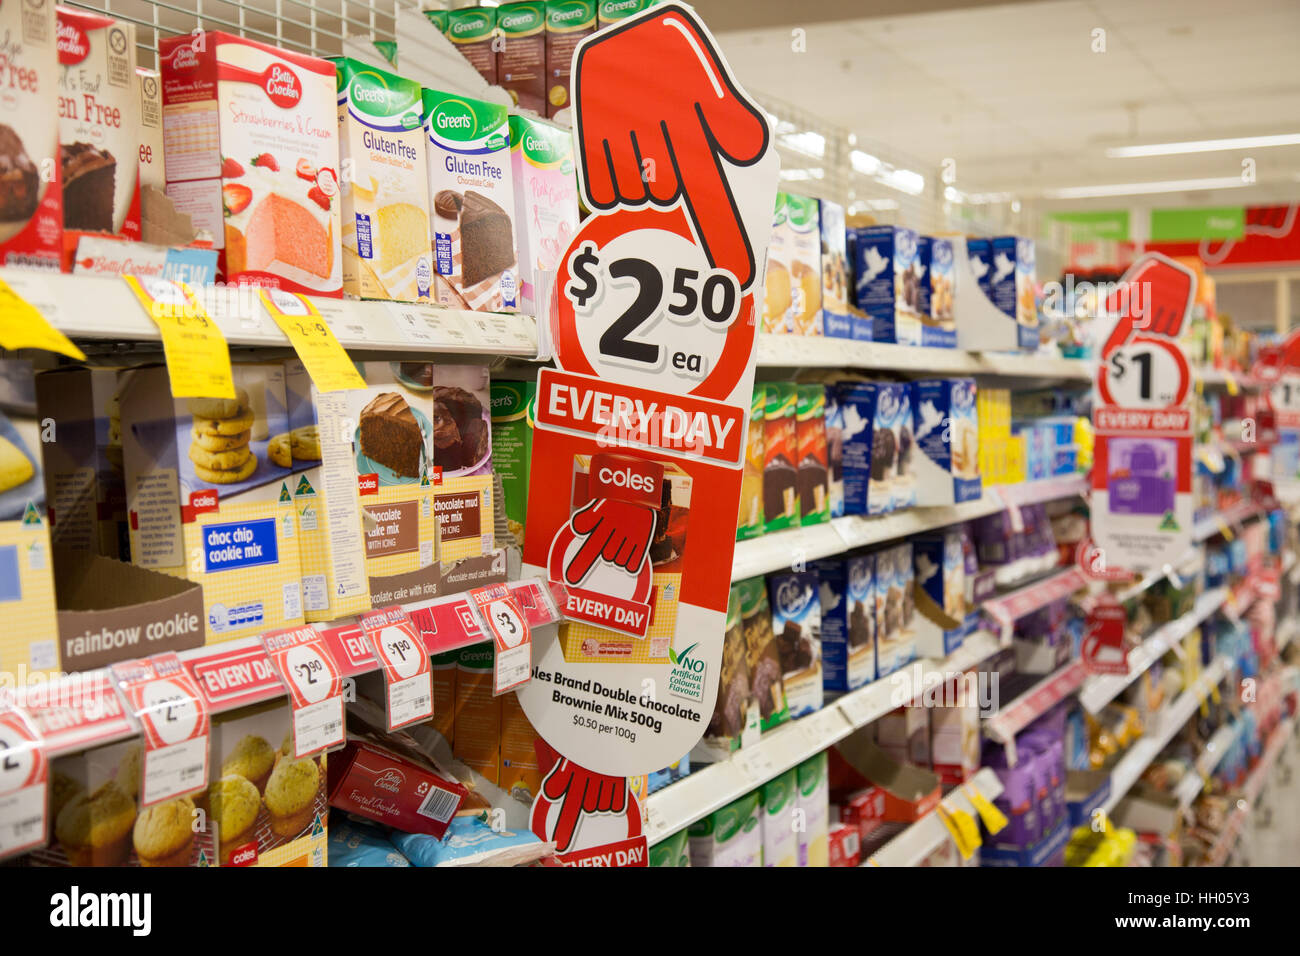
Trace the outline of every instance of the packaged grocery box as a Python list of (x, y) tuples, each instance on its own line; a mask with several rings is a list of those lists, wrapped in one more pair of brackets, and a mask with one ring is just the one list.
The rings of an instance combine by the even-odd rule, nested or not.
[(847, 257), (845, 213), (842, 205), (823, 199), (818, 201), (818, 213), (820, 240), (821, 306), (823, 332), (827, 337), (852, 339), (852, 317), (849, 310), (851, 274)]
[(928, 283), (922, 285), (923, 299), (929, 305), (921, 311), (923, 345), (952, 348), (956, 346), (956, 332), (954, 310), (955, 278), (953, 243), (951, 239), (936, 237), (921, 237), (922, 247), (928, 273)]
[(798, 397), (795, 385), (791, 383), (769, 383), (764, 386), (765, 404), (763, 494), (764, 530), (769, 532), (798, 526), (800, 513), (797, 461), (798, 449), (797, 412)]
[[(689, 775), (691, 768), (690, 757), (688, 753), (678, 761), (661, 770), (653, 772), (647, 775), (647, 793), (653, 793)], [(737, 633), (739, 628), (737, 624)]]
[(827, 691), (846, 692), (875, 681), (875, 633), (874, 554), (869, 553), (842, 559), (829, 559), (812, 562), (818, 574), (821, 615), (822, 654), (824, 663), (823, 684)]
[(798, 470), (798, 498), (800, 506), (800, 526), (813, 525), (829, 520), (831, 505), (827, 438), (825, 424), (825, 390), (822, 384), (797, 385), (796, 433)]
[(552, 116), (573, 104), (570, 89), (574, 53), (579, 42), (597, 29), (597, 0), (546, 0), (546, 15), (547, 117)]
[(215, 30), (160, 40), (159, 51), (163, 89), (167, 192), (179, 211), (189, 214), (196, 228), (208, 231), (221, 254), (221, 269), (226, 282), (266, 285), (314, 295), (342, 295), (338, 164), (339, 156), (335, 66), (329, 62)]
[(598, 21), (601, 28), (629, 17), (653, 6), (657, 0), (598, 0)]
[(290, 483), (298, 524), (304, 615), (307, 622), (330, 621), (371, 609), (356, 455), (348, 422), (351, 412), (347, 392), (319, 392), (299, 358), (285, 361), (285, 384), (287, 404), (287, 430), (273, 436), (268, 444), (283, 461), (286, 446), (292, 472)]
[(991, 241), (987, 238), (969, 237), (965, 240), (969, 264), (977, 283), (977, 286), (992, 303), (992, 281), (993, 275), (991, 253)]
[[(845, 514), (884, 514), (908, 501), (914, 493), (910, 467), (911, 446), (910, 402), (906, 383), (845, 382), (840, 384), (838, 393), (843, 421), (842, 431)], [(906, 424), (903, 419), (905, 411), (908, 417)]]
[(432, 369), (434, 507), (438, 518), (441, 561), (451, 561), (490, 553), (494, 547), (492, 428), (490, 424), (489, 370), (486, 366), (438, 364)]
[[(146, 189), (164, 193), (166, 186), (164, 141), (163, 136), (163, 108), (161, 74), (155, 70), (136, 68), (136, 88), (139, 96), (138, 165), (139, 188), (142, 198)], [(151, 241), (141, 212), (141, 238), (147, 242)]]
[(50, 163), (47, 176), (45, 163), (59, 155), (60, 132), (59, 83), (65, 69), (59, 65), (57, 22), (55, 3), (10, 3), (0, 5), (0, 35), (7, 37), (5, 61), (8, 78), (5, 97), (0, 97), (0, 161), (5, 167), (5, 187), (0, 197), (0, 264), (54, 270), (61, 268), (63, 227), (61, 162)]
[[(913, 385), (909, 382), (883, 389), (878, 407), (877, 429), (889, 431), (895, 436), (896, 466), (891, 485), (891, 510), (898, 510), (914, 506), (916, 502), (916, 454), (912, 411)], [(897, 395), (897, 406), (892, 404), (893, 397)]]
[(430, 230), (434, 251), (438, 302), (445, 306), (480, 311), (516, 311), (520, 305), (514, 217), (515, 200), (509, 148), (510, 138), (506, 107), (427, 89), (423, 90), (424, 126), (428, 141), (427, 169), (432, 208)]
[(980, 444), (977, 411), (977, 387), (974, 379), (922, 379), (911, 384), (913, 395), (912, 419), (919, 453), (914, 456), (916, 503), (921, 506), (951, 505), (980, 498), (982, 486), (978, 465)]
[(449, 747), (454, 747), (454, 733), (459, 650), (454, 650), (430, 656), (430, 670), (433, 693), (434, 710), (432, 722), (433, 728), (442, 735)]
[(455, 693), (455, 736), (453, 751), (455, 757), (495, 785), (499, 782), (502, 720), (502, 698), (494, 696), (494, 650), (491, 642), (461, 648), (458, 654), (458, 668)]
[(138, 158), (141, 103), (136, 85), (136, 38), (133, 24), (101, 14), (58, 6), (59, 98), (59, 157), (63, 195), (63, 250), (65, 270), (70, 268), (82, 232), (139, 240), (141, 236)]
[(843, 517), (845, 510), (843, 458), (844, 420), (838, 390), (834, 385), (828, 384), (823, 387), (825, 407), (824, 422), (827, 443), (828, 465), (828, 493), (830, 518)]
[(500, 5), (496, 10), (498, 33), (496, 48), (497, 74), (500, 86), (509, 92), (516, 105), (542, 115), (546, 115), (546, 95), (547, 89), (546, 60), (547, 48), (545, 0), (522, 0)]
[(977, 691), (976, 674), (972, 671), (955, 680), (944, 693), (944, 704), (930, 709), (930, 740), (932, 768), (944, 785), (953, 785), (965, 781), (979, 769), (981, 744), (979, 695)]
[(445, 32), (448, 39), (479, 73), (489, 85), (498, 85), (497, 57), (494, 48), (496, 37), (496, 21), (497, 9), (479, 6), (450, 10), (446, 12)]
[(896, 226), (880, 225), (855, 229), (857, 304), (872, 318), (874, 341), (911, 345), (921, 345), (921, 325), (918, 310), (920, 276), (916, 270), (917, 236), (915, 231)]
[(781, 658), (773, 628), (773, 622), (764, 578), (756, 577), (736, 583), (735, 587), (739, 597), (740, 610), (753, 698), (758, 704), (762, 731), (767, 731), (787, 721), (790, 715), (784, 684)]
[(343, 752), (330, 755), (328, 763), (328, 790), (330, 806), (378, 822), (407, 834), (418, 833), (440, 837), (445, 834), (456, 813), (469, 794), (465, 786), (444, 776), (420, 751), (411, 739), (401, 734), (378, 734), (350, 735)]
[(509, 119), (512, 174), (515, 186), (515, 221), (518, 225), (519, 276), (521, 293), (520, 310), (535, 316), (546, 315), (548, 304), (542, 300), (544, 275), (553, 278), (562, 254), (577, 229), (579, 218), (578, 192), (575, 173), (573, 137), (571, 131), (541, 121), (511, 114)]
[(288, 433), (284, 365), (276, 363), (234, 365), (235, 399), (173, 398), (166, 366), (139, 368), (126, 377), (121, 394), (122, 435), (132, 563), (195, 581), (203, 585), (207, 644), (225, 642), (304, 622), (298, 532), (292, 489), (291, 453), (281, 437)]
[(760, 792), (755, 790), (689, 826), (689, 854), (691, 867), (758, 867), (762, 865), (763, 855), (762, 827), (760, 821)]
[(337, 113), (341, 159), (352, 171), (342, 184), (341, 203), (344, 290), (350, 295), (373, 299), (428, 302), (432, 294), (432, 258), (429, 234), (429, 201), (425, 138), (421, 124), (422, 92), (419, 84), (350, 58), (336, 60), (338, 93)]
[(798, 865), (802, 867), (826, 867), (829, 862), (828, 839), (829, 817), (829, 789), (827, 772), (828, 766), (827, 755), (824, 751), (798, 764), (796, 769), (798, 791), (796, 805), (804, 814), (804, 826), (798, 832)]
[(950, 528), (943, 531), (925, 533), (912, 538), (914, 569), (913, 590), (917, 612), (913, 618), (917, 654), (924, 657), (939, 658), (945, 657), (960, 647), (965, 635), (966, 606), (965, 595), (965, 563), (960, 533), (956, 529)]
[(778, 191), (776, 196), (771, 236), (767, 249), (767, 257), (764, 277), (765, 292), (761, 332), (781, 334), (791, 331), (789, 323), (793, 291), (790, 235), (787, 222), (787, 195)]
[(773, 630), (781, 663), (785, 692), (791, 717), (798, 717), (820, 709), (823, 701), (819, 583), (816, 570), (770, 574), (767, 581), (773, 621)]
[(1012, 236), (1003, 236), (992, 239), (990, 244), (991, 266), (989, 281), (989, 295), (995, 306), (1007, 316), (1016, 320), (1019, 327), (1019, 343), (1021, 348), (1036, 348), (1038, 344), (1038, 323), (1035, 299), (1036, 270), (1034, 240)]
[(798, 791), (797, 769), (792, 767), (785, 772), (765, 782), (759, 789), (761, 800), (761, 822), (763, 850), (762, 862), (764, 867), (795, 867), (798, 843), (794, 821)]
[(519, 382), (495, 380), (491, 383), (490, 402), (494, 469), (501, 479), (507, 527), (521, 549), (524, 542), (529, 489), (528, 483), (534, 427), (532, 408), (536, 393), (536, 381)]
[(500, 763), (498, 774), (498, 786), (519, 800), (530, 805), (539, 792), (543, 774), (540, 768), (535, 744), (539, 738), (536, 731), (528, 720), (514, 693), (507, 693), (500, 698), (501, 718)]
[(876, 664), (877, 680), (902, 668), (916, 657), (914, 633), (912, 623), (915, 601), (913, 593), (914, 575), (912, 546), (909, 541), (876, 551), (875, 601), (876, 609)]
[(699, 763), (710, 763), (725, 759), (741, 746), (743, 734), (751, 728), (758, 729), (760, 725), (759, 703), (754, 695), (741, 604), (741, 587), (734, 584), (730, 589), (718, 692), (712, 715), (701, 739), (691, 753)]
[(737, 539), (742, 540), (758, 536), (764, 531), (765, 422), (766, 386), (761, 383), (756, 383), (753, 391), (748, 426), (742, 474)]
[(835, 823), (828, 830), (828, 867), (858, 867), (861, 862), (861, 841), (857, 828), (843, 823)]
[[(689, 830), (684, 828), (649, 847), (649, 866), (654, 867), (689, 867), (691, 863), (689, 849)], [(637, 2), (637, 0), (621, 0), (623, 2)], [(611, 3), (618, 3), (620, 0), (608, 0)]]
[(786, 199), (791, 291), (791, 303), (788, 322), (790, 333), (802, 335), (823, 335), (821, 260), (821, 234), (818, 215), (818, 200), (808, 197), (788, 194)]

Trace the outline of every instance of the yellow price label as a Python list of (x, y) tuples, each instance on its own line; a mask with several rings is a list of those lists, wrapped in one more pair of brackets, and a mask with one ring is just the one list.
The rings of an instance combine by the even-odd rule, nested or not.
[(985, 827), (991, 835), (995, 835), (1007, 826), (1009, 819), (986, 796), (975, 787), (968, 784), (963, 787), (964, 792), (978, 813)]
[(187, 283), (164, 279), (152, 279), (143, 284), (136, 276), (126, 275), (125, 279), (146, 312), (158, 328), (162, 339), (172, 392), (174, 397), (236, 398), (228, 346), (221, 331)]
[(268, 312), (281, 330), (287, 337), (316, 387), (322, 392), (365, 388), (364, 381), (330, 327), (314, 304), (304, 296), (287, 291), (262, 289), (259, 294)]
[(1221, 519), (1218, 523), (1219, 529), (1226, 542), (1232, 542), (1235, 536), (1229, 524)]
[(982, 842), (977, 828), (972, 817), (963, 810), (950, 808), (941, 803), (937, 807), (937, 812), (963, 859), (968, 861)]
[(39, 310), (24, 299), (4, 280), (0, 279), (0, 346), (9, 350), (25, 348), (35, 348), (58, 353), (83, 361), (86, 356), (63, 333), (53, 327)]

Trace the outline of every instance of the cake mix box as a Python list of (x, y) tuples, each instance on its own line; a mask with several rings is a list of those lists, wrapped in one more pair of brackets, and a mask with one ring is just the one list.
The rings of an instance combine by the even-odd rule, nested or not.
[(912, 538), (914, 577), (913, 590), (917, 612), (913, 617), (917, 651), (920, 656), (939, 658), (947, 656), (960, 646), (965, 636), (966, 607), (965, 590), (965, 564), (960, 532), (951, 528), (943, 531), (926, 533)]
[(761, 535), (764, 530), (765, 421), (766, 387), (759, 382), (754, 388), (748, 424), (737, 527), (737, 539), (743, 540)]
[(790, 333), (802, 335), (823, 335), (821, 259), (821, 237), (818, 200), (808, 197), (788, 194), (786, 198), (786, 225), (788, 234), (791, 295), (788, 323)]
[(852, 320), (849, 307), (852, 276), (847, 256), (845, 212), (844, 207), (836, 203), (823, 199), (818, 201), (818, 220), (820, 239), (821, 309), (823, 334), (829, 337), (849, 339), (853, 337)]
[(100, 14), (58, 6), (59, 106), (59, 157), (63, 199), (63, 251), (65, 271), (70, 269), (80, 236), (87, 232), (140, 240), (139, 148), (140, 102), (136, 76), (136, 41), (134, 25)]
[(546, 15), (547, 117), (553, 116), (572, 105), (570, 89), (573, 58), (578, 43), (597, 29), (597, 0), (546, 0)]
[(915, 636), (911, 625), (915, 604), (913, 589), (914, 576), (912, 547), (910, 541), (876, 551), (875, 597), (876, 613), (876, 662), (877, 680), (898, 670), (915, 659)]
[(977, 387), (973, 378), (958, 379), (927, 379), (911, 383), (913, 395), (912, 417), (915, 439), (919, 448), (915, 457), (916, 503), (922, 506), (951, 505), (981, 498), (982, 484), (979, 469), (979, 432), (977, 414)]
[(764, 304), (761, 331), (776, 334), (781, 334), (791, 331), (789, 320), (792, 303), (793, 287), (791, 254), (792, 244), (788, 226), (787, 194), (778, 191), (776, 195), (771, 236), (768, 244), (764, 280)]
[(547, 305), (542, 299), (542, 273), (555, 274), (561, 254), (578, 228), (579, 208), (574, 162), (574, 145), (571, 131), (543, 122), (511, 114), (509, 118), (512, 173), (515, 186), (515, 221), (518, 225), (520, 309), (537, 317), (546, 313)]
[(500, 5), (496, 10), (498, 34), (496, 49), (497, 73), (500, 86), (509, 92), (516, 105), (543, 116), (547, 115), (547, 48), (546, 21), (547, 5), (545, 0), (521, 0)]
[(918, 310), (920, 277), (916, 271), (917, 233), (909, 229), (887, 225), (860, 227), (855, 232), (857, 305), (872, 318), (873, 337), (875, 341), (909, 345), (921, 345), (921, 324)]
[(493, 46), (496, 40), (496, 8), (479, 6), (446, 11), (445, 35), (461, 54), (479, 73), (489, 85), (498, 85), (497, 57)]
[(844, 418), (838, 390), (834, 385), (828, 384), (823, 387), (825, 404), (824, 425), (826, 434), (828, 461), (828, 486), (829, 512), (831, 519), (845, 515), (843, 452)]
[(818, 574), (821, 611), (822, 652), (824, 665), (823, 684), (827, 691), (846, 692), (875, 681), (875, 655), (874, 554), (863, 554), (844, 559), (817, 560), (812, 564)]
[(970, 268), (976, 280), (977, 286), (992, 303), (992, 293), (991, 242), (988, 238), (968, 237), (965, 241)]
[(895, 427), (901, 411), (905, 386), (898, 383), (845, 382), (839, 384), (838, 391), (842, 417), (843, 475), (845, 514), (885, 514), (894, 508), (894, 479), (898, 472), (899, 433)]
[(119, 431), (115, 453), (110, 451), (114, 428), (120, 429), (120, 417), (114, 425), (113, 412), (117, 408), (118, 370), (103, 368), (72, 368), (41, 373), (35, 380), (38, 418), (55, 423), (55, 440), (43, 444), (45, 491), (53, 544), (117, 559), (128, 553), (126, 513)]
[(798, 459), (797, 409), (798, 397), (795, 385), (791, 383), (769, 383), (765, 385), (763, 498), (764, 530), (769, 532), (799, 526), (800, 515), (798, 473), (796, 463)]
[(793, 822), (798, 792), (797, 768), (792, 767), (785, 772), (765, 782), (759, 789), (761, 800), (761, 823), (763, 850), (762, 861), (763, 867), (795, 867), (798, 843)]
[(168, 194), (180, 212), (190, 215), (195, 227), (210, 234), (221, 254), (220, 267), (226, 282), (265, 285), (316, 295), (341, 297), (343, 287), (339, 198), (339, 137), (336, 104), (336, 71), (333, 63), (218, 31), (203, 31), (195, 37), (188, 34), (159, 41), (159, 57), (163, 82), (164, 142)]
[(709, 723), (692, 754), (700, 763), (710, 763), (725, 759), (740, 748), (743, 734), (751, 725), (758, 730), (760, 720), (758, 702), (754, 699), (743, 627), (739, 586), (730, 589), (722, 656), (719, 691)]
[(124, 381), (120, 399), (131, 561), (137, 565), (195, 581), (203, 586), (207, 644), (219, 643), (303, 623), (299, 541), (292, 489), (291, 452), (281, 438), (288, 433), (284, 365), (277, 363), (233, 365), (235, 399), (173, 398), (165, 365), (136, 369)]
[(447, 562), (488, 554), (494, 549), (493, 462), (492, 431), (490, 416), (490, 374), (487, 366), (438, 364), (432, 368), (432, 399), (434, 508), (439, 524), (441, 561)]
[(735, 586), (738, 596), (750, 678), (752, 696), (758, 703), (761, 731), (765, 732), (787, 721), (791, 715), (784, 686), (782, 664), (773, 627), (773, 621), (764, 578), (760, 576), (739, 582)]
[(651, 7), (655, 4), (656, 0), (598, 0), (598, 23), (601, 28), (624, 19)]
[(830, 504), (828, 446), (825, 425), (825, 388), (820, 384), (797, 385), (797, 411), (796, 415), (798, 475), (798, 497), (800, 505), (800, 525), (812, 525), (827, 521), (830, 517)]
[(760, 867), (763, 861), (763, 828), (761, 822), (761, 792), (755, 790), (689, 826), (689, 853), (691, 867)]
[(496, 786), (499, 780), (503, 698), (494, 695), (494, 648), (491, 641), (459, 649), (455, 694), (455, 738), (453, 749), (454, 756)]
[(60, 131), (59, 84), (65, 70), (59, 63), (57, 21), (55, 3), (10, 3), (0, 4), (0, 36), (5, 37), (4, 50), (5, 69), (0, 82), (0, 162), (4, 170), (0, 201), (0, 265), (54, 269), (61, 267), (63, 218), (62, 203), (61, 162), (54, 161), (59, 155)]
[(803, 867), (825, 867), (829, 865), (828, 833), (829, 825), (829, 797), (828, 758), (825, 750), (797, 765), (797, 789), (796, 806), (803, 813), (804, 825), (798, 832), (797, 865)]
[(531, 464), (531, 449), (535, 428), (532, 408), (536, 393), (536, 381), (508, 381), (494, 380), (491, 384), (490, 398), (493, 453), (495, 470), (501, 479), (507, 527), (521, 549), (524, 543), (528, 498), (528, 477)]
[(921, 237), (925, 254), (929, 281), (922, 286), (923, 298), (928, 304), (928, 308), (921, 311), (923, 345), (952, 348), (956, 347), (956, 332), (954, 312), (955, 274), (953, 243), (951, 239), (936, 237)]
[[(139, 187), (143, 198), (144, 189), (152, 189), (162, 193), (166, 188), (161, 75), (155, 70), (136, 68), (136, 86), (139, 94), (138, 165)], [(141, 235), (145, 242), (150, 241), (141, 212)]]
[(916, 455), (912, 408), (913, 388), (911, 383), (892, 383), (881, 388), (877, 409), (876, 433), (888, 433), (894, 436), (895, 466), (890, 485), (891, 511), (915, 506), (916, 502)]
[(989, 295), (995, 306), (1005, 314), (1016, 321), (1018, 326), (1018, 341), (1021, 348), (1030, 349), (1037, 347), (1039, 341), (1037, 311), (1035, 297), (1036, 273), (1034, 240), (1012, 236), (994, 237), (990, 242)]
[(287, 432), (275, 436), (280, 446), (288, 445), (292, 471), (290, 485), (298, 526), (304, 615), (307, 622), (326, 622), (371, 609), (362, 523), (357, 467), (350, 428), (345, 424), (350, 414), (346, 391), (323, 393), (316, 389), (300, 359), (285, 361)]
[(823, 702), (820, 602), (818, 577), (815, 570), (768, 575), (767, 583), (772, 613), (772, 625), (780, 658), (786, 696), (791, 717), (797, 717), (821, 709)]
[(0, 673), (14, 675), (18, 681), (24, 673), (60, 670), (56, 608), (43, 465), (42, 423), (38, 414), (34, 375), (29, 361), (3, 358), (0, 362), (0, 610), (7, 625), (0, 639)]
[(429, 211), (425, 140), (421, 123), (422, 92), (419, 84), (344, 57), (336, 61), (338, 94), (337, 110), (341, 162), (351, 170), (340, 186), (344, 292), (363, 298), (429, 302), (432, 295), (432, 252), (428, 233)]
[(509, 148), (510, 136), (506, 107), (427, 89), (423, 91), (424, 128), (428, 139), (427, 169), (431, 204), (430, 233), (433, 243), (438, 303), (446, 306), (479, 311), (517, 311), (519, 307), (519, 277), (514, 217), (515, 200)]

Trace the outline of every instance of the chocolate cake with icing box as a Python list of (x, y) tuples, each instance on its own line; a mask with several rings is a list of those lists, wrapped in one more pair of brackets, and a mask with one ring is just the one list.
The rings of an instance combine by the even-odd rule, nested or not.
[(376, 396), (362, 411), (360, 418), (360, 440), (362, 453), (373, 460), (388, 467), (397, 475), (418, 478), (422, 461), (423, 436), (409, 405), (401, 395), (393, 392), (383, 392)]

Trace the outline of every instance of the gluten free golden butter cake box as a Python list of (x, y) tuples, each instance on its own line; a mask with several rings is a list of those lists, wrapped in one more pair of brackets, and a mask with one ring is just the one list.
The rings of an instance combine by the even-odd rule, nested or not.
[(283, 363), (236, 364), (233, 369), (235, 399), (177, 399), (172, 396), (167, 368), (156, 366), (135, 370), (123, 387), (120, 402), (132, 563), (199, 582), (203, 587), (207, 644), (252, 636), (303, 622), (301, 571), (294, 504)]

